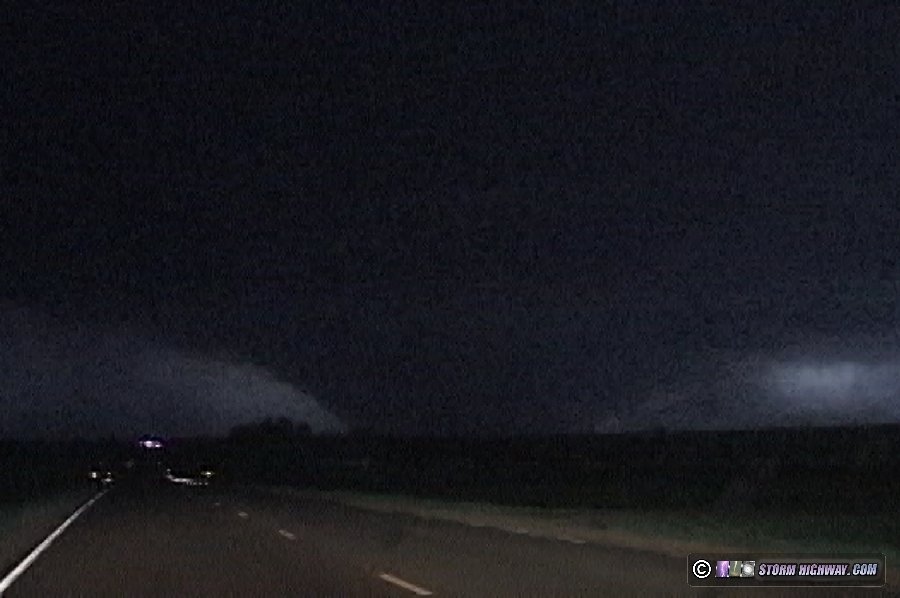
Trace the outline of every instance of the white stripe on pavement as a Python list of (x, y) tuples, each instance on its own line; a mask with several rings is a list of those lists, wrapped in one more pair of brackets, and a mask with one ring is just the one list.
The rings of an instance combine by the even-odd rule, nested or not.
[(247, 513), (243, 511), (240, 511), (237, 513), (239, 517), (245, 519), (249, 517), (248, 513)]
[(556, 538), (559, 540), (567, 542), (574, 544), (581, 545), (587, 543), (583, 540), (568, 536), (560, 536)]
[(86, 502), (73, 513), (55, 530), (26, 556), (24, 560), (17, 565), (7, 576), (0, 581), (0, 596), (32, 565), (43, 552), (47, 550), (54, 541), (80, 516), (105, 494), (109, 490), (103, 490)]
[(296, 536), (292, 533), (286, 530), (282, 529), (278, 531), (280, 535), (290, 540), (295, 540)]
[(382, 580), (412, 592), (417, 595), (422, 596), (429, 596), (433, 594), (431, 591), (415, 585), (411, 583), (390, 574), (383, 573), (379, 575)]

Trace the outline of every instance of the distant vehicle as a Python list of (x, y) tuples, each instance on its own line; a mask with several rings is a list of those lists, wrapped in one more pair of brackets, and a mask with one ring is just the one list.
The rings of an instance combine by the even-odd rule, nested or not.
[(213, 470), (204, 468), (178, 469), (174, 470), (170, 468), (166, 470), (166, 479), (172, 483), (189, 486), (208, 486), (215, 473)]
[(104, 468), (93, 468), (89, 474), (89, 478), (99, 484), (104, 486), (112, 484), (114, 481), (114, 476), (112, 471)]
[(162, 449), (164, 445), (161, 439), (154, 437), (144, 436), (138, 441), (138, 445), (142, 448), (147, 449)]

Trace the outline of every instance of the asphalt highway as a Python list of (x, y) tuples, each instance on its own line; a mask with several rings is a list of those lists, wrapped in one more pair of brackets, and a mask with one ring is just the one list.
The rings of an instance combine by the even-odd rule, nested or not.
[[(4, 597), (117, 596), (593, 596), (848, 595), (848, 589), (832, 590), (692, 590), (686, 582), (686, 559), (562, 539), (532, 537), (523, 529), (519, 533), (421, 519), (397, 514), (374, 513), (315, 498), (302, 498), (256, 489), (195, 488), (145, 481), (113, 487), (85, 511), (11, 583)], [(880, 595), (880, 591), (853, 590), (854, 595)]]

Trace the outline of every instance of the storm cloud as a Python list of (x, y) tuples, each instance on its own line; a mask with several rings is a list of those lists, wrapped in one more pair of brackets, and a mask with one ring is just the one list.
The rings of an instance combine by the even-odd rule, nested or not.
[(340, 432), (345, 428), (342, 422), (319, 404), (317, 400), (259, 365), (217, 358), (172, 347), (127, 331), (100, 330), (81, 324), (61, 323), (36, 311), (7, 305), (0, 309), (0, 414), (0, 435), (13, 437), (134, 436), (146, 433), (166, 435), (223, 434), (237, 424), (269, 417), (286, 417), (309, 424), (313, 432)]
[(822, 343), (811, 343), (790, 352), (784, 351), (709, 353), (704, 357), (694, 354), (683, 356), (686, 363), (682, 375), (666, 384), (650, 383), (630, 401), (598, 418), (594, 431), (603, 432), (648, 429), (739, 429), (787, 426), (807, 426), (894, 423), (900, 419), (900, 351), (884, 350), (884, 343), (856, 338), (849, 338)]

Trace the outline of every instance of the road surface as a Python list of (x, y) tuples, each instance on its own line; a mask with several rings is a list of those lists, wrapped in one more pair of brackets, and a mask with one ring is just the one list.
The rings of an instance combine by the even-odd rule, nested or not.
[[(646, 552), (528, 536), (526, 529), (518, 533), (360, 510), (319, 499), (291, 497), (262, 490), (197, 488), (145, 483), (113, 488), (70, 525), (11, 585), (3, 597), (96, 596), (492, 596), (640, 596), (801, 595), (795, 590), (693, 591), (686, 584), (686, 561)], [(819, 590), (806, 595), (848, 595), (848, 590)], [(881, 595), (880, 591), (867, 590), (863, 595)]]

